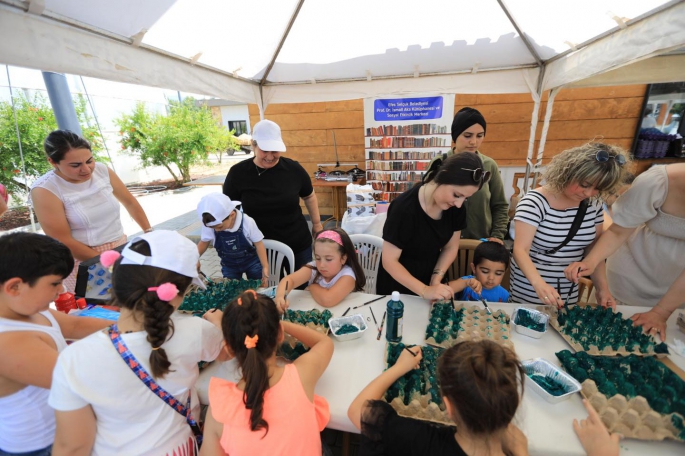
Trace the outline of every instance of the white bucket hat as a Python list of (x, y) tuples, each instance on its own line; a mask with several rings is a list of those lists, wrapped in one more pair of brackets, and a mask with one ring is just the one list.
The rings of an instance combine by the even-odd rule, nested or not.
[[(197, 266), (199, 255), (196, 245), (184, 236), (174, 231), (158, 230), (136, 236), (126, 245), (121, 253), (122, 258), (120, 264), (125, 265), (141, 265), (152, 266), (175, 272), (184, 276), (192, 278), (192, 283), (205, 289), (205, 285), (198, 275)], [(138, 240), (145, 240), (149, 245), (152, 256), (146, 256), (132, 250), (129, 247)]]
[(222, 193), (217, 193), (206, 194), (200, 201), (197, 208), (197, 212), (201, 222), (203, 213), (208, 213), (216, 220), (213, 222), (207, 223), (206, 226), (211, 227), (221, 224), (236, 208), (242, 202), (238, 201), (232, 201), (229, 197)]
[(286, 147), (282, 139), (280, 127), (275, 122), (268, 120), (263, 120), (254, 125), (252, 132), (252, 139), (257, 142), (258, 147), (263, 151), (268, 152), (286, 152)]

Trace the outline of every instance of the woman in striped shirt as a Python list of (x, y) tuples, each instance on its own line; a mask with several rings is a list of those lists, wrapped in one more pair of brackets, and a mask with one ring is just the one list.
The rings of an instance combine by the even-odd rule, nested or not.
[[(566, 279), (564, 269), (572, 263), (582, 259), (587, 249), (593, 245), (602, 233), (603, 213), (600, 198), (609, 194), (621, 186), (627, 171), (626, 164), (629, 160), (625, 151), (618, 147), (599, 143), (589, 143), (565, 151), (554, 158), (545, 171), (543, 186), (531, 191), (522, 198), (517, 207), (514, 219), (516, 233), (512, 262), (511, 298), (514, 302), (562, 306), (570, 292), (569, 303), (576, 303), (578, 298), (577, 287), (571, 287), (571, 282)], [(598, 303), (611, 306), (613, 302), (608, 286), (603, 262), (592, 275)], [(577, 232), (570, 241), (560, 248), (568, 235), (581, 203), (584, 199), (589, 199), (587, 210)]]

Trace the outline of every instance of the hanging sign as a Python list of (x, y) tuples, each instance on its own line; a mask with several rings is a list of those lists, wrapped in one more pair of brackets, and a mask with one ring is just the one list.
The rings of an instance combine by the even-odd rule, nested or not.
[(443, 114), (443, 96), (436, 96), (434, 97), (410, 98), (384, 99), (378, 99), (374, 100), (374, 121), (382, 121), (392, 120), (399, 121), (434, 119), (440, 119)]

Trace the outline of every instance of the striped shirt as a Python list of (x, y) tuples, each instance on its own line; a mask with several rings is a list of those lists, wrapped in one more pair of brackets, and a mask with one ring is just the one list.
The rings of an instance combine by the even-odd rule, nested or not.
[[(565, 300), (571, 287), (571, 282), (567, 281), (564, 275), (564, 269), (573, 262), (582, 260), (585, 254), (585, 250), (596, 238), (596, 225), (601, 225), (604, 219), (601, 203), (597, 201), (590, 202), (579, 230), (570, 242), (554, 254), (546, 254), (545, 252), (555, 248), (561, 244), (567, 236), (578, 210), (576, 207), (560, 210), (552, 208), (543, 194), (533, 189), (521, 199), (517, 206), (514, 219), (536, 227), (536, 232), (529, 252), (531, 260), (546, 283), (556, 288), (559, 280), (561, 288), (561, 298)], [(539, 304), (546, 304), (539, 299), (532, 286), (512, 256), (511, 298), (513, 302)], [(568, 303), (576, 303), (578, 299), (578, 290), (575, 286)]]

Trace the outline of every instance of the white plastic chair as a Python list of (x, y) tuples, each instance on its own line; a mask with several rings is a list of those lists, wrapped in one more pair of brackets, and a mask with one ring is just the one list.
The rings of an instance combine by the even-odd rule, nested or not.
[(363, 291), (370, 294), (376, 294), (376, 282), (381, 258), (383, 239), (374, 235), (364, 234), (354, 234), (349, 236), (356, 249), (358, 259), (364, 271), (366, 279), (366, 284)]
[(293, 250), (285, 244), (279, 241), (268, 239), (263, 240), (267, 255), (267, 260), (269, 267), (269, 275), (266, 287), (277, 286), (280, 280), (280, 272), (283, 267), (283, 260), (285, 257), (288, 261), (288, 266), (285, 271), (286, 276), (294, 267), (295, 263)]

